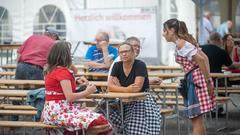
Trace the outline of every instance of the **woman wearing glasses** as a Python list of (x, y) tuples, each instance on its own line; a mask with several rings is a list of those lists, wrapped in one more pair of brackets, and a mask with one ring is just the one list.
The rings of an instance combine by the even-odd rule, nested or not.
[[(149, 94), (146, 99), (123, 104), (124, 123), (121, 123), (121, 119), (120, 110), (115, 109), (110, 112), (110, 119), (112, 122), (115, 129), (117, 129), (117, 132), (121, 134), (134, 135), (138, 134), (145, 135), (160, 135), (161, 121), (160, 109), (157, 105), (155, 99)], [(149, 88), (149, 83), (147, 69), (145, 63), (139, 60), (135, 59), (135, 55), (133, 47), (129, 44), (125, 43), (119, 46), (119, 54), (121, 59), (122, 60), (114, 64), (108, 83), (108, 90), (111, 92), (131, 93), (142, 92), (147, 92)], [(121, 127), (122, 124), (125, 127)]]

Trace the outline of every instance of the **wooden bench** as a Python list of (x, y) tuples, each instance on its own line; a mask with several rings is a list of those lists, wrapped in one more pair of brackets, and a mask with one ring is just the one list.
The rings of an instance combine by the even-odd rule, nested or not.
[(0, 107), (0, 109), (11, 110), (36, 110), (36, 108), (30, 105), (19, 105), (5, 104), (1, 104)]
[(37, 111), (35, 110), (7, 110), (3, 109), (5, 110), (0, 110), (0, 115), (31, 115), (32, 116), (37, 114)]
[[(0, 57), (0, 65), (2, 65), (6, 63), (15, 63), (16, 61), (16, 55), (14, 55), (17, 50), (21, 45), (19, 44), (1, 44), (0, 47), (0, 51), (1, 55), (3, 56)], [(3, 54), (5, 53), (7, 55), (2, 55)], [(3, 60), (4, 59), (6, 60)]]
[(15, 76), (15, 72), (13, 71), (7, 71), (3, 72), (0, 72), (0, 76)]
[[(4, 128), (8, 127), (7, 128), (11, 127), (26, 128), (38, 128), (47, 129), (58, 128), (62, 128), (57, 126), (45, 124), (41, 122), (37, 122), (25, 121), (0, 121), (0, 127), (6, 127)], [(87, 134), (91, 135), (107, 131), (109, 129), (110, 125), (106, 124), (107, 125), (100, 125), (92, 127), (87, 130)], [(83, 134), (85, 134), (85, 132), (83, 129)], [(24, 134), (26, 133), (24, 129)]]
[(216, 97), (216, 102), (221, 103), (225, 103), (229, 101), (230, 99), (230, 97)]
[(36, 128), (59, 128), (59, 127), (51, 125), (48, 125), (41, 122), (37, 122), (25, 121), (0, 121), (0, 127), (21, 127)]
[(17, 86), (23, 88), (33, 88), (44, 87), (45, 83), (43, 80), (14, 80), (4, 79), (0, 79), (0, 86)]
[[(23, 134), (25, 135), (26, 133), (25, 127), (26, 128), (35, 128), (46, 129), (59, 128), (59, 127), (51, 125), (48, 125), (41, 122), (24, 121), (0, 121), (0, 127), (9, 128), (24, 128), (24, 132)], [(6, 134), (9, 134), (9, 130), (3, 132)]]
[(0, 68), (1, 68), (6, 71), (11, 70), (11, 71), (15, 70), (17, 65), (15, 64), (8, 64), (4, 65), (1, 65)]

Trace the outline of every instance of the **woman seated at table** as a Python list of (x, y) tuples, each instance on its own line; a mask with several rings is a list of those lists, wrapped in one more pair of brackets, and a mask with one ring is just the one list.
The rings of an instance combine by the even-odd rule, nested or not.
[[(94, 126), (101, 125), (106, 125), (110, 123), (100, 114), (94, 112), (82, 107), (77, 104), (75, 104), (72, 102), (78, 99), (83, 98), (94, 92), (95, 92), (96, 88), (93, 84), (89, 84), (84, 91), (75, 94), (76, 84), (75, 80), (72, 74), (69, 70), (69, 68), (72, 64), (70, 52), (70, 43), (64, 41), (60, 41), (55, 43), (55, 44), (50, 51), (47, 61), (48, 66), (47, 66), (45, 78), (45, 84), (46, 92), (45, 90), (46, 99), (44, 109), (42, 115), (43, 122), (46, 124), (54, 125), (58, 126), (65, 127), (66, 130), (64, 132), (61, 128), (57, 129), (50, 130), (48, 134), (52, 134), (57, 135), (62, 134), (73, 135), (77, 130), (77, 132), (82, 129), (88, 129)], [(109, 125), (109, 128), (107, 128), (105, 133), (101, 133), (101, 135), (106, 135), (111, 130)]]
[[(110, 116), (109, 116), (114, 128), (116, 129), (118, 133), (122, 134), (131, 135), (141, 134), (142, 135), (160, 135), (161, 121), (160, 108), (157, 104), (153, 96), (148, 95), (146, 99), (144, 100), (135, 101), (123, 104), (124, 120), (124, 124), (123, 122), (124, 127), (122, 127), (121, 116), (119, 109), (110, 109)], [(132, 46), (126, 43), (125, 43), (119, 47), (119, 54), (121, 59), (122, 60), (114, 64), (108, 84), (108, 88), (109, 92), (131, 93), (142, 92), (148, 92), (149, 87), (149, 83), (147, 69), (145, 63), (139, 60), (135, 59), (134, 51)]]

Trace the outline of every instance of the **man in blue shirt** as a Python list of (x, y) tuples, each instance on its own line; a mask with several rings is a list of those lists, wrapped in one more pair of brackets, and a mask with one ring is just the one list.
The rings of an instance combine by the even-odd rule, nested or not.
[(220, 33), (220, 34), (222, 38), (225, 34), (229, 34), (229, 29), (231, 29), (233, 25), (232, 21), (228, 20), (229, 21), (224, 22), (218, 27), (217, 32)]
[(95, 38), (96, 42), (96, 45), (91, 46), (88, 50), (86, 54), (84, 64), (89, 67), (89, 71), (92, 72), (108, 72), (109, 69), (114, 59), (118, 56), (118, 52), (116, 48), (114, 48), (108, 44), (109, 42), (109, 35), (105, 32), (98, 32)]

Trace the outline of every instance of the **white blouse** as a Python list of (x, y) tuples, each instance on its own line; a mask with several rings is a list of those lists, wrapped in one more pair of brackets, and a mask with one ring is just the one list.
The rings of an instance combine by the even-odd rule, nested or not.
[(192, 56), (194, 56), (197, 52), (199, 48), (196, 47), (192, 44), (186, 41), (184, 46), (181, 48), (180, 49), (176, 48), (175, 53), (175, 55), (179, 55), (183, 57), (187, 57), (187, 59), (191, 61), (192, 60)]

